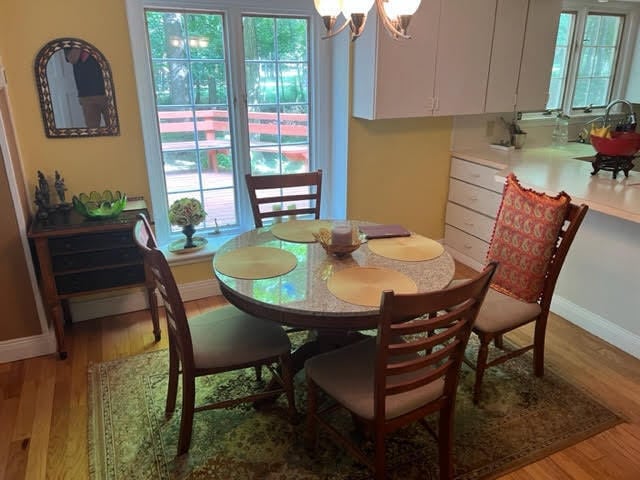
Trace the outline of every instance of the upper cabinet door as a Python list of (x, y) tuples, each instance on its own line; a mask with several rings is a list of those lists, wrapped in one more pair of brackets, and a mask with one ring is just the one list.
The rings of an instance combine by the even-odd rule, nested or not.
[(442, 2), (442, 9), (440, 18), (438, 48), (436, 66), (436, 95), (437, 102), (434, 115), (481, 114), (484, 110), (496, 8), (496, 0), (447, 0)]
[(354, 42), (353, 95), (353, 115), (360, 118), (376, 119), (431, 116), (432, 112), (440, 0), (422, 0), (420, 7), (412, 18), (408, 31), (411, 38), (395, 40), (386, 32), (377, 15), (375, 7), (371, 10), (363, 34)]
[(485, 107), (485, 112), (511, 112), (515, 108), (525, 31), (527, 12), (529, 0), (498, 0), (495, 23)]
[(530, 0), (518, 87), (517, 98), (517, 110), (522, 111), (540, 111), (545, 110), (548, 99), (549, 88), (557, 35), (559, 18), (561, 11), (561, 0)]

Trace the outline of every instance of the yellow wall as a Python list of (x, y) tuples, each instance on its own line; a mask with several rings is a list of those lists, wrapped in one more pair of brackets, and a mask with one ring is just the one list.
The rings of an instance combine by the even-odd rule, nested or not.
[[(96, 189), (118, 189), (130, 195), (141, 195), (150, 199), (143, 146), (142, 135), (124, 0), (68, 0), (61, 2), (46, 0), (17, 1), (0, 0), (0, 56), (6, 69), (10, 102), (12, 107), (24, 171), (30, 193), (34, 191), (38, 169), (51, 177), (55, 169), (60, 171), (71, 195)], [(448, 169), (448, 151), (451, 127), (450, 118), (367, 122), (351, 119), (350, 126), (348, 215), (352, 218), (401, 223), (418, 232), (436, 238), (442, 238)], [(48, 139), (44, 133), (33, 69), (36, 54), (44, 44), (58, 37), (78, 37), (91, 43), (104, 54), (112, 69), (121, 132), (120, 136), (76, 139)], [(179, 283), (211, 279), (211, 261), (174, 268)]]
[(451, 117), (369, 121), (352, 118), (350, 122), (348, 179), (348, 217), (385, 223), (399, 223), (416, 232), (435, 239), (441, 239), (444, 235), (444, 217), (448, 187), (450, 138), (452, 125)]

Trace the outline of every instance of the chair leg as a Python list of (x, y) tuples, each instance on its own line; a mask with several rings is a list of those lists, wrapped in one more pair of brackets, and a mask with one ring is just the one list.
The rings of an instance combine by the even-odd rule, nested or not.
[(256, 376), (256, 381), (261, 382), (262, 380), (262, 365), (257, 365), (254, 367)]
[(538, 318), (535, 325), (534, 340), (534, 350), (533, 354), (534, 370), (534, 374), (538, 377), (542, 377), (544, 374), (544, 355), (547, 318), (547, 316), (543, 318)]
[(488, 355), (488, 348), (491, 338), (488, 338), (481, 334), (479, 335), (480, 343), (476, 365), (475, 376), (475, 380), (473, 392), (473, 403), (476, 404), (479, 402), (483, 377), (486, 367)]
[(500, 349), (504, 349), (503, 339), (503, 335), (501, 334), (497, 335), (496, 335), (494, 339), (494, 343), (495, 347)]
[(307, 376), (307, 415), (306, 424), (305, 447), (309, 450), (315, 450), (317, 443), (317, 422), (316, 418), (318, 406), (318, 397), (317, 386), (309, 376)]
[(450, 405), (440, 410), (439, 417), (438, 439), (439, 459), (440, 480), (448, 480), (453, 478), (454, 469), (453, 468), (453, 436), (454, 404)]
[(169, 374), (165, 412), (167, 416), (171, 415), (174, 412), (176, 403), (177, 390), (179, 374), (179, 358), (174, 346), (172, 345), (170, 340), (169, 353)]
[(188, 452), (191, 441), (195, 403), (195, 377), (185, 375), (183, 371), (183, 388), (182, 411), (178, 444), (178, 456)]
[(280, 356), (281, 376), (287, 399), (289, 418), (291, 423), (297, 423), (297, 411), (295, 405), (295, 399), (293, 383), (293, 369), (291, 356), (288, 352), (287, 354)]
[(374, 462), (374, 476), (375, 480), (386, 480), (386, 459), (385, 440), (385, 436), (381, 428), (376, 428), (375, 436), (374, 443), (375, 441), (374, 452), (375, 457)]

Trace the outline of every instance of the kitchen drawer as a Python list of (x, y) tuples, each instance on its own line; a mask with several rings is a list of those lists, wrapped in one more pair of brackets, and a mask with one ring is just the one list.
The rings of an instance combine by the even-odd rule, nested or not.
[(92, 252), (74, 253), (53, 256), (52, 260), (53, 272), (58, 273), (72, 270), (85, 269), (93, 269), (121, 264), (139, 263), (143, 262), (141, 253), (136, 246), (127, 247)]
[(49, 249), (52, 255), (62, 254), (81, 251), (88, 251), (122, 247), (125, 246), (134, 246), (133, 234), (131, 230), (119, 230), (121, 231), (103, 232), (99, 233), (75, 235), (66, 237), (49, 238)]
[(144, 283), (145, 279), (144, 265), (136, 265), (113, 268), (105, 268), (101, 270), (90, 271), (78, 273), (73, 273), (57, 276), (56, 281), (57, 291), (58, 295), (66, 295), (78, 293)]
[(445, 244), (465, 255), (475, 260), (481, 264), (485, 263), (487, 253), (489, 247), (489, 243), (449, 225), (445, 225)]
[(502, 199), (502, 195), (477, 186), (468, 184), (451, 177), (449, 187), (449, 200), (455, 203), (484, 214), (490, 217), (495, 218)]
[(483, 240), (490, 242), (495, 222), (495, 219), (473, 211), (448, 201), (446, 213), (446, 223)]
[(495, 176), (498, 170), (494, 168), (474, 163), (454, 157), (451, 158), (451, 169), (450, 176), (468, 183), (480, 186), (498, 193), (502, 194), (504, 183), (496, 180)]

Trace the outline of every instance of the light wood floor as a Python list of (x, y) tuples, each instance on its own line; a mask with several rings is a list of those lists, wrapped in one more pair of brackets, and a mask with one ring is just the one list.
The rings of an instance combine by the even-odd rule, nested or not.
[[(0, 480), (39, 479), (83, 479), (88, 477), (87, 440), (87, 364), (104, 361), (166, 347), (165, 328), (161, 343), (154, 344), (150, 319), (146, 311), (76, 323), (68, 333), (69, 359), (61, 362), (53, 355), (0, 365)], [(640, 480), (640, 361), (616, 349), (558, 317), (552, 316), (547, 337), (547, 365), (575, 384), (585, 388), (607, 405), (624, 415), (629, 421), (580, 443), (502, 477), (509, 480), (605, 479)], [(194, 314), (224, 303), (219, 296), (187, 303), (188, 313)], [(531, 331), (525, 331), (508, 337), (517, 343), (522, 342)], [(470, 274), (465, 268), (460, 266), (457, 276)]]

